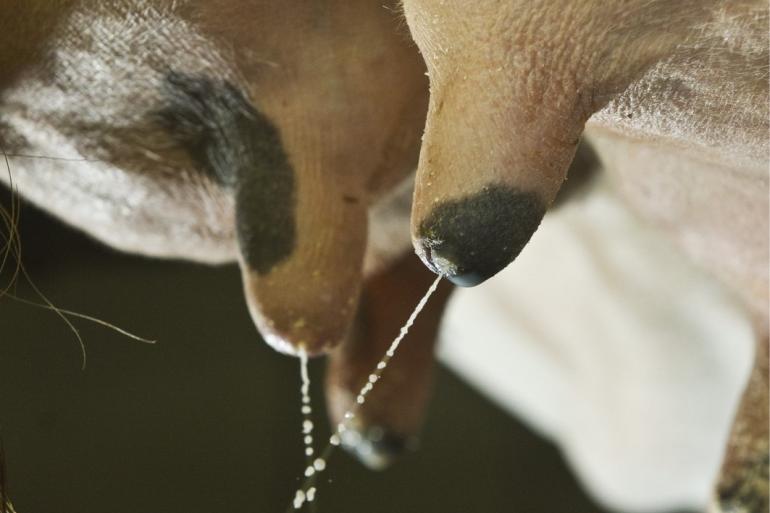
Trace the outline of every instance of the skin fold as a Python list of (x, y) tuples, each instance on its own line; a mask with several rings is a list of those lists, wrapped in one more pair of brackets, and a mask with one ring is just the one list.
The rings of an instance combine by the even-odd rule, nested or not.
[[(424, 264), (459, 286), (474, 286), (494, 276), (521, 252), (563, 184), (581, 138), (588, 140), (635, 210), (665, 229), (695, 260), (731, 287), (757, 319), (757, 363), (741, 407), (714, 502), (715, 511), (767, 503), (767, 319), (768, 304), (767, 135), (767, 5), (750, 1), (473, 1), (404, 0), (402, 5), (364, 0), (316, 3), (227, 0), (166, 2), (147, 0), (109, 2), (0, 0), (0, 20), (0, 147), (10, 155), (14, 183), (28, 200), (115, 248), (145, 255), (213, 263), (239, 261), (248, 309), (265, 340), (281, 352), (332, 353), (327, 389), (332, 413), (339, 415), (378, 354), (414, 305), (424, 275), (395, 288), (384, 281), (417, 273), (400, 259), (410, 240), (396, 228), (411, 214), (411, 242)], [(415, 434), (428, 393), (431, 346), (446, 290), (416, 334), (421, 342), (397, 369), (404, 378), (372, 395), (359, 430), (370, 445), (373, 426), (397, 434), (402, 441)], [(403, 402), (394, 399), (413, 387), (417, 391)], [(414, 196), (410, 205), (410, 177), (415, 168)]]

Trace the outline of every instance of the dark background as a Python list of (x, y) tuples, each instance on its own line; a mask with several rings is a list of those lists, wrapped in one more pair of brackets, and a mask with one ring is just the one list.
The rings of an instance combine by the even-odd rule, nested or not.
[[(260, 340), (244, 305), (239, 273), (235, 266), (214, 267), (146, 259), (120, 254), (103, 247), (32, 208), (25, 205), (20, 223), (24, 262), (35, 283), (58, 306), (98, 317), (159, 342), (154, 346), (142, 344), (85, 321), (73, 319), (87, 345), (88, 368), (81, 372), (81, 353), (73, 333), (51, 312), (0, 298), (0, 421), (5, 448), (9, 491), (19, 513), (226, 512), (284, 512), (297, 486), (304, 461), (300, 430), (298, 361), (275, 353)], [(554, 447), (544, 442), (442, 367), (439, 373), (420, 448), (386, 472), (372, 473), (340, 451), (333, 456), (319, 488), (318, 513), (440, 512), (453, 513), (494, 512), (602, 512), (581, 490)], [(315, 412), (323, 406), (321, 383), (323, 360), (311, 362)], [(30, 288), (19, 281), (17, 294), (32, 298)], [(10, 206), (7, 190), (1, 190), (2, 206)], [(329, 432), (318, 412), (316, 425)]]

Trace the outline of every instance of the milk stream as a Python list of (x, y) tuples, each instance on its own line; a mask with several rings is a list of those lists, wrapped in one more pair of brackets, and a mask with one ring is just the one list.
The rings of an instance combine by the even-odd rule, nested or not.
[(311, 419), (312, 409), (310, 402), (310, 397), (309, 393), (310, 385), (310, 380), (308, 370), (308, 358), (307, 353), (304, 348), (300, 348), (299, 353), (300, 362), (301, 394), (302, 429), (304, 448), (306, 458), (309, 462), (314, 453), (313, 442), (313, 424)]
[[(339, 446), (341, 442), (341, 434), (346, 430), (360, 408), (366, 401), (368, 394), (372, 391), (395, 354), (402, 341), (431, 296), (435, 291), (442, 277), (438, 276), (430, 286), (418, 303), (406, 322), (401, 328), (399, 333), (390, 345), (382, 358), (377, 364), (358, 393), (353, 407), (343, 415), (343, 419), (329, 439), (328, 444), (321, 456), (315, 459), (310, 464), (310, 459), (314, 454), (312, 434), (313, 426), (310, 416), (311, 412), (309, 393), (310, 382), (307, 370), (307, 355), (304, 350), (300, 350), (301, 388), (302, 402), (303, 428), (305, 451), (308, 463), (304, 471), (305, 481), (295, 494), (292, 505), (295, 510), (301, 509), (306, 502), (310, 503), (316, 498), (317, 490), (313, 485), (318, 475), (326, 469), (326, 461), (335, 446)], [(287, 511), (292, 511), (290, 506)]]

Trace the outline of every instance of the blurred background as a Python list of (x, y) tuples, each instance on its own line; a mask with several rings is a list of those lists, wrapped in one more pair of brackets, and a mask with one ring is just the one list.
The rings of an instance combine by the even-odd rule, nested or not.
[[(98, 317), (145, 337), (157, 339), (157, 345), (142, 344), (84, 320), (73, 320), (86, 342), (87, 368), (81, 371), (81, 353), (74, 335), (53, 312), (2, 299), (0, 303), (0, 421), (5, 448), (9, 492), (19, 513), (226, 512), (284, 512), (297, 486), (304, 461), (300, 430), (298, 361), (273, 352), (259, 338), (243, 302), (239, 272), (234, 265), (216, 268), (185, 263), (152, 260), (120, 254), (100, 245), (25, 204), (20, 225), (24, 264), (38, 287), (59, 307)], [(318, 512), (567, 512), (574, 513), (606, 511), (587, 498), (556, 449), (441, 367), (419, 449), (385, 472), (369, 472), (341, 450), (334, 454), (319, 488)], [(310, 362), (317, 429), (328, 431), (322, 411), (322, 360)], [(20, 279), (16, 294), (33, 299), (30, 288)], [(8, 192), (3, 190), (2, 205), (10, 205)]]

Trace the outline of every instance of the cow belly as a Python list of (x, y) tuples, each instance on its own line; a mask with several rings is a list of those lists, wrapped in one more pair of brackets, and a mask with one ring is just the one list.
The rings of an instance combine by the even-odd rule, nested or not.
[(210, 263), (230, 262), (236, 258), (232, 198), (218, 186), (208, 182), (198, 173), (173, 167), (161, 162), (143, 162), (147, 172), (143, 174), (131, 173), (107, 162), (85, 159), (70, 140), (60, 135), (56, 130), (41, 123), (33, 123), (11, 113), (1, 111), (6, 137), (9, 130), (25, 142), (20, 148), (7, 148), (10, 172), (0, 173), (0, 181), (13, 184), (18, 193), (27, 200), (104, 243), (120, 250), (154, 257), (179, 258)]
[(767, 161), (758, 162), (756, 166), (738, 166), (731, 162), (699, 157), (697, 147), (682, 148), (664, 140), (636, 140), (605, 130), (589, 130), (589, 139), (624, 199), (643, 218), (661, 228), (696, 262), (726, 284), (751, 310), (753, 314), (767, 321), (769, 270), (768, 234), (770, 229), (768, 218), (768, 178)]

